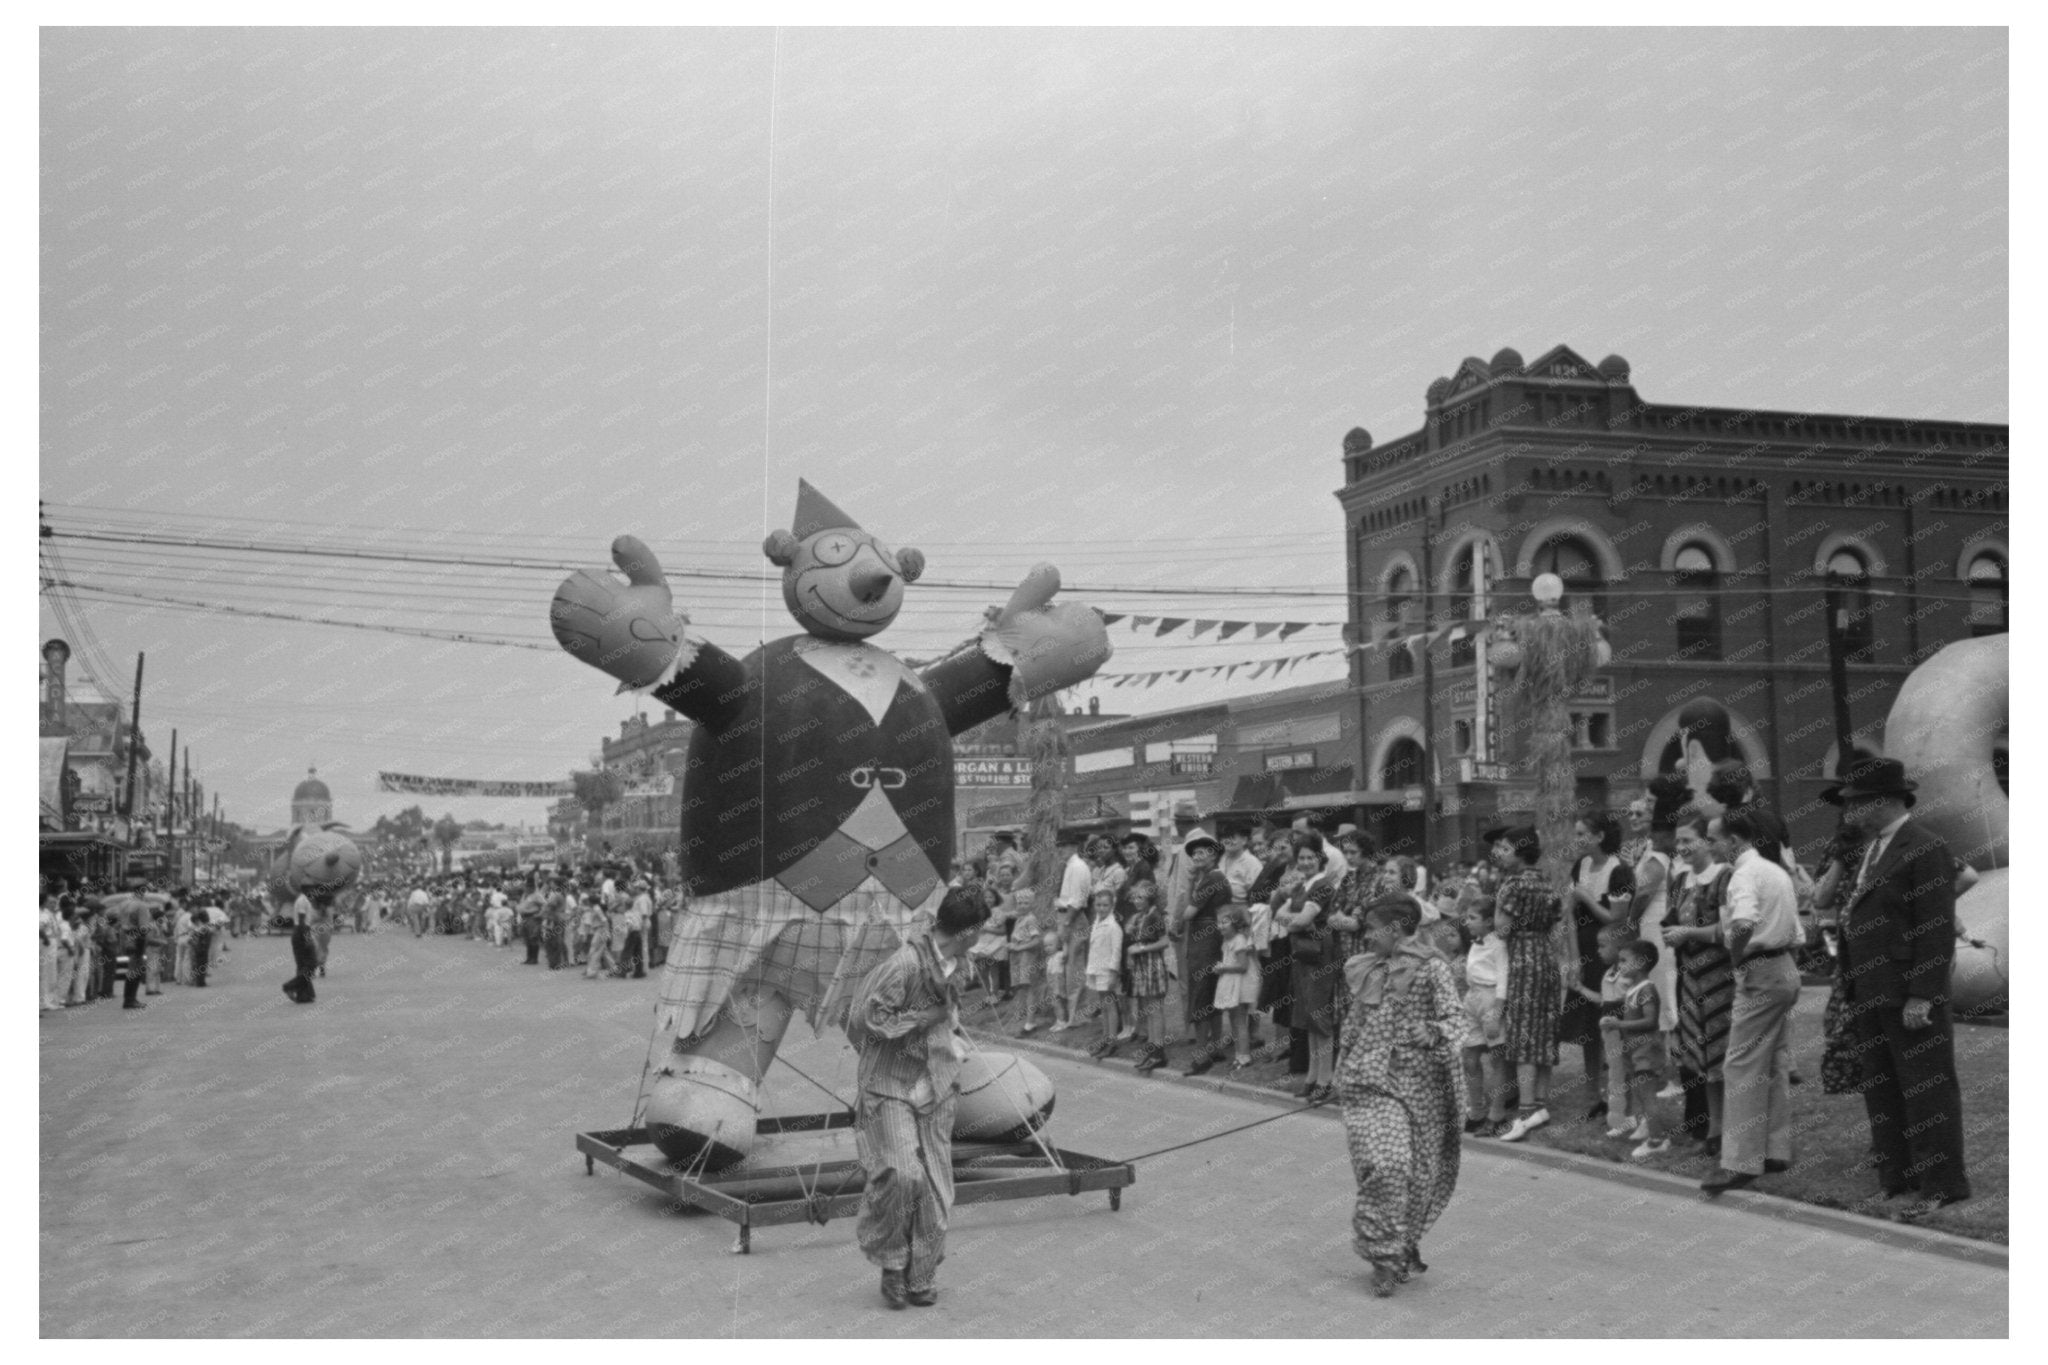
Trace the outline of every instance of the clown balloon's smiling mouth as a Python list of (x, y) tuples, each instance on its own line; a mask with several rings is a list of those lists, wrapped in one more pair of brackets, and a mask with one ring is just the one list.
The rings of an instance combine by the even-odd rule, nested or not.
[(841, 620), (854, 624), (867, 625), (876, 624), (879, 618), (872, 616), (855, 616), (839, 610), (828, 604), (815, 586), (807, 586), (804, 590), (818, 607)]

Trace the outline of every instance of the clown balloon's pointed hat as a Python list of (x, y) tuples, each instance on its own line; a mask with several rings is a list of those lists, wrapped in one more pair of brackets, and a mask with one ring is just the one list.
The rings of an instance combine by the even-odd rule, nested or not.
[(797, 502), (791, 532), (796, 540), (801, 541), (823, 530), (834, 528), (860, 529), (860, 524), (804, 480), (800, 479)]

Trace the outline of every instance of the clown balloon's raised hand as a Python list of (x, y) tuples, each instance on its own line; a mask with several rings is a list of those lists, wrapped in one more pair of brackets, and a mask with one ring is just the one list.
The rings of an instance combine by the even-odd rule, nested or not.
[(1087, 606), (1050, 603), (1060, 578), (1050, 564), (1035, 568), (1004, 609), (990, 608), (977, 642), (918, 672), (868, 641), (893, 622), (925, 563), (916, 549), (892, 550), (801, 480), (795, 522), (767, 538), (763, 551), (781, 569), (784, 603), (802, 630), (739, 659), (687, 632), (652, 553), (630, 536), (615, 541), (612, 554), (629, 581), (585, 570), (562, 583), (551, 612), (557, 638), (570, 653), (633, 688), (643, 688), (695, 722), (682, 787), (682, 855), (693, 901), (677, 925), (661, 987), (659, 1023), (666, 1044), (641, 1111), (651, 1135), (671, 1159), (717, 1169), (743, 1158), (753, 1142), (761, 1081), (795, 1012), (814, 1025), (841, 1024), (854, 987), (937, 909), (954, 843), (952, 736), (1095, 674), (1111, 653), (1102, 617)]

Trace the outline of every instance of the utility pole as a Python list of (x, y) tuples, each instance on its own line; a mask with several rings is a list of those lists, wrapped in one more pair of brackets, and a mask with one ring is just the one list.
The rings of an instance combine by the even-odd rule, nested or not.
[(1441, 499), (1432, 493), (1426, 498), (1421, 563), (1423, 618), (1422, 647), (1423, 681), (1423, 718), (1424, 740), (1421, 764), (1422, 814), (1422, 865), (1431, 877), (1436, 797), (1436, 786), (1434, 770), (1436, 728), (1432, 634), (1434, 625), (1433, 606), (1433, 540), (1442, 509)]
[(145, 656), (139, 652), (138, 658), (131, 715), (131, 729), (122, 814), (124, 821), (130, 825), (129, 840), (132, 847), (134, 841), (133, 824), (137, 762), (141, 745), (141, 736), (139, 719), (144, 660)]
[(166, 787), (163, 796), (165, 819), (165, 863), (167, 874), (174, 869), (176, 849), (175, 803), (178, 751), (178, 732), (174, 726), (171, 737), (170, 756)]
[[(197, 867), (199, 813), (194, 809), (194, 794), (191, 767), (191, 757), (188, 746), (185, 753), (184, 770), (184, 791), (183, 807), (190, 837), (189, 842), (195, 876)], [(180, 881), (188, 880), (181, 876)]]

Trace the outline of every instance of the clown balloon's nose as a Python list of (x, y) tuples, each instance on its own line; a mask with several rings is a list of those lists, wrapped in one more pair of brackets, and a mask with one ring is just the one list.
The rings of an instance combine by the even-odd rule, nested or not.
[(849, 581), (849, 587), (856, 598), (864, 603), (871, 604), (881, 599), (893, 582), (893, 575), (883, 567), (865, 564), (854, 571)]

